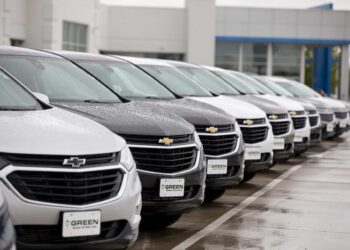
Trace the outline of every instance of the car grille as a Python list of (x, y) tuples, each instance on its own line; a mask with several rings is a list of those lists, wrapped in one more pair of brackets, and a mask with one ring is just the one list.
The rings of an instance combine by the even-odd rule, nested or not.
[(301, 129), (305, 127), (306, 125), (306, 117), (292, 117), (294, 129)]
[(261, 125), (266, 123), (266, 119), (264, 118), (260, 118), (258, 119), (236, 119), (237, 123), (240, 125), (248, 125), (250, 124), (245, 124), (245, 121), (249, 120), (253, 122), (253, 123), (249, 125)]
[(347, 118), (347, 114), (348, 116), (347, 112), (335, 112), (335, 114), (336, 118), (340, 119), (344, 119)]
[(226, 125), (195, 125), (195, 128), (198, 133), (208, 133), (207, 128), (212, 127), (214, 127), (218, 129), (217, 131), (218, 133), (222, 132), (226, 132), (233, 131), (234, 129), (234, 124), (230, 124)]
[(162, 136), (142, 135), (129, 135), (121, 134), (120, 136), (124, 138), (128, 144), (132, 144), (149, 145), (160, 145), (159, 141), (164, 138), (166, 137), (172, 139), (173, 139), (173, 141), (172, 145), (177, 144), (183, 144), (187, 143), (194, 142), (194, 138), (193, 135), (186, 135), (166, 136)]
[(193, 167), (196, 161), (197, 155), (197, 151), (195, 147), (188, 147), (172, 149), (164, 148), (159, 149), (157, 148), (142, 148), (132, 147), (130, 148), (136, 162), (137, 168), (142, 170), (165, 173), (173, 173), (189, 169)]
[(200, 187), (199, 185), (196, 185), (192, 186), (186, 186), (184, 192), (184, 196), (182, 197), (160, 197), (159, 194), (159, 188), (143, 189), (142, 192), (142, 200), (145, 201), (169, 201), (184, 200), (188, 200), (193, 198), (196, 197), (200, 189)]
[[(95, 165), (112, 164), (112, 163), (116, 164), (120, 163), (119, 162), (120, 153), (112, 153), (92, 155), (67, 156), (55, 155), (40, 155), (18, 154), (12, 154), (2, 153), (0, 156), (2, 158), (13, 165), (27, 166), (37, 166), (58, 167), (62, 168), (64, 160), (73, 157), (78, 157), (82, 159), (86, 159), (86, 162), (84, 166)], [(71, 168), (70, 166), (67, 168)]]
[(85, 205), (100, 202), (115, 197), (119, 192), (123, 179), (123, 173), (118, 169), (112, 169), (79, 173), (71, 172), (52, 172), (30, 171), (15, 171), (8, 175), (7, 178), (17, 191), (24, 197), (31, 200), (42, 202), (71, 205)]
[(309, 117), (309, 122), (311, 127), (313, 127), (317, 125), (319, 120), (319, 117), (317, 116), (312, 116), (314, 117)]
[(277, 135), (281, 135), (285, 134), (289, 132), (290, 122), (288, 121), (282, 121), (278, 122), (275, 121), (271, 122), (272, 129), (275, 136)]
[(216, 156), (226, 154), (232, 152), (236, 147), (238, 140), (238, 139), (237, 135), (233, 134), (231, 135), (220, 135), (216, 136), (204, 135), (200, 135), (200, 138), (202, 142), (204, 150), (205, 155), (211, 155)]
[(253, 144), (256, 143), (262, 142), (266, 140), (268, 133), (268, 127), (263, 126), (261, 127), (241, 127), (241, 130), (243, 135), (243, 139), (245, 143)]
[(326, 122), (330, 122), (334, 121), (334, 114), (332, 113), (328, 114), (320, 114), (321, 120), (322, 121)]
[(101, 223), (101, 231), (100, 235), (94, 236), (75, 237), (65, 238), (62, 237), (62, 225), (30, 225), (16, 226), (17, 240), (24, 244), (43, 244), (64, 244), (85, 243), (91, 241), (101, 241), (115, 238), (119, 236), (123, 231), (127, 225), (127, 221), (123, 220), (118, 221), (104, 222)]

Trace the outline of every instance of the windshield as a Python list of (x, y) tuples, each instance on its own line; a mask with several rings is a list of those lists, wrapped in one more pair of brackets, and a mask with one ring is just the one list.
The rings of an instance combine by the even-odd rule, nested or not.
[(233, 72), (230, 72), (235, 75), (240, 79), (246, 84), (252, 88), (253, 88), (261, 94), (277, 95), (275, 93), (253, 78), (245, 74)]
[(142, 68), (174, 92), (182, 96), (195, 96), (206, 97), (213, 96), (211, 93), (202, 87), (196, 82), (182, 73), (174, 67), (163, 66), (155, 65), (141, 65), (140, 67)]
[(220, 77), (228, 83), (233, 87), (238, 90), (241, 94), (258, 94), (260, 93), (246, 84), (240, 79), (234, 75), (228, 73), (223, 71), (214, 71), (213, 73)]
[(292, 94), (285, 89), (274, 82), (271, 81), (263, 77), (257, 76), (253, 76), (254, 78), (263, 84), (264, 84), (264, 86), (268, 88), (276, 94), (280, 96), (293, 96), (293, 94)]
[(31, 95), (21, 86), (16, 82), (0, 70), (0, 111), (12, 111), (35, 110), (43, 109), (42, 108), (38, 101)]
[(135, 66), (129, 63), (116, 61), (78, 61), (77, 63), (82, 67), (91, 73), (112, 89), (116, 93), (128, 99), (139, 98), (157, 98), (174, 99), (175, 97), (171, 92), (150, 76)]
[(299, 97), (320, 97), (320, 95), (315, 91), (309, 87), (303, 84), (295, 82), (275, 81), (278, 84), (282, 87), (286, 89), (287, 91), (291, 92), (294, 96)]
[(115, 94), (92, 77), (82, 70), (70, 62), (66, 60), (58, 58), (52, 58), (25, 56), (0, 56), (0, 65), (12, 74), (34, 92), (42, 93), (48, 96), (52, 102), (58, 101), (91, 102), (119, 102), (119, 100)]
[(238, 95), (239, 95), (239, 92), (235, 90), (235, 89), (231, 87), (224, 81), (208, 71), (204, 69), (192, 67), (178, 67), (179, 70), (192, 78), (198, 82), (203, 86), (209, 90), (217, 94)]

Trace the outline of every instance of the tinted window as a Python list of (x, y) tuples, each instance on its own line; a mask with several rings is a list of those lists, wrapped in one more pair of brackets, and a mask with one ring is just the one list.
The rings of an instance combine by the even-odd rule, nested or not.
[(293, 96), (292, 94), (282, 87), (275, 83), (263, 77), (260, 77), (258, 76), (254, 78), (256, 79), (263, 84), (272, 91), (276, 94), (282, 96)]
[(295, 96), (300, 97), (320, 97), (320, 95), (315, 91), (309, 87), (300, 83), (296, 83), (280, 81), (276, 81), (277, 85), (278, 84), (290, 92)]
[(157, 79), (174, 92), (182, 96), (212, 96), (211, 93), (202, 87), (196, 82), (175, 68), (173, 67), (149, 65), (141, 65), (141, 67), (151, 75)]
[(73, 64), (66, 60), (58, 58), (30, 57), (29, 56), (0, 56), (0, 65), (12, 74), (29, 88), (33, 91), (45, 94), (53, 101), (87, 101), (110, 102), (118, 102), (119, 100), (114, 93), (100, 83), (95, 79)]
[(240, 73), (231, 73), (233, 74), (243, 81), (244, 83), (245, 84), (254, 89), (261, 94), (266, 94), (275, 95), (275, 93), (256, 80), (253, 78), (247, 75)]
[(117, 93), (122, 96), (126, 98), (144, 98), (148, 97), (167, 98), (175, 98), (174, 95), (158, 82), (146, 73), (141, 70), (135, 66), (129, 63), (122, 62), (104, 61), (80, 61), (77, 63), (95, 76), (107, 85)]

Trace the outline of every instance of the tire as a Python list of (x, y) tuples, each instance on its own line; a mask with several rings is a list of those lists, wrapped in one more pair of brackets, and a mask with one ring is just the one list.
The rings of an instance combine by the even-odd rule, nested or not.
[(242, 181), (241, 182), (241, 183), (245, 183), (251, 180), (255, 177), (256, 173), (254, 172), (247, 172), (249, 173), (244, 173), (244, 177)]
[(175, 223), (179, 220), (182, 215), (182, 213), (178, 214), (174, 214), (170, 215), (166, 214), (144, 215), (142, 217), (140, 228), (143, 230), (157, 230), (166, 228)]
[(205, 202), (208, 203), (213, 201), (219, 198), (225, 193), (226, 189), (213, 189), (207, 188), (205, 191)]

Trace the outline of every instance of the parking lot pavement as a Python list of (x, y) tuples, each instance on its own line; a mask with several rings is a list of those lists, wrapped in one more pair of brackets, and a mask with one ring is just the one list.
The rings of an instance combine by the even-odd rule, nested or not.
[(268, 171), (261, 173), (249, 183), (227, 191), (223, 197), (215, 202), (201, 207), (182, 217), (180, 221), (168, 229), (150, 232), (141, 232), (139, 239), (131, 249), (291, 249), (350, 249), (350, 223), (348, 219), (350, 215), (350, 132), (333, 141), (327, 141), (310, 149), (304, 156), (290, 161), (286, 164), (280, 164)]

